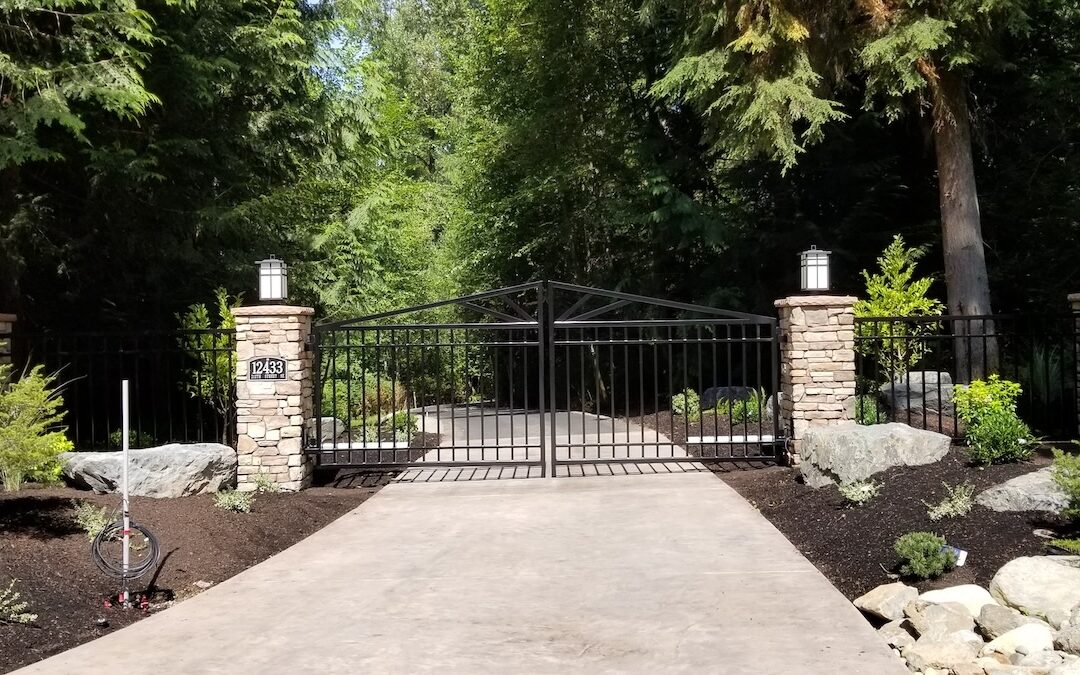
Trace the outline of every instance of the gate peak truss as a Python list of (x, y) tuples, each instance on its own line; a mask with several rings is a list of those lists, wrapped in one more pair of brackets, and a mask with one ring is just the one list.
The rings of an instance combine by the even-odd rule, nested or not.
[(571, 465), (709, 462), (740, 460), (776, 460), (783, 457), (777, 401), (779, 334), (775, 318), (545, 280), (314, 327), (316, 425), (305, 446), (320, 466), (393, 469), (452, 467), (513, 467), (538, 476), (569, 473)]

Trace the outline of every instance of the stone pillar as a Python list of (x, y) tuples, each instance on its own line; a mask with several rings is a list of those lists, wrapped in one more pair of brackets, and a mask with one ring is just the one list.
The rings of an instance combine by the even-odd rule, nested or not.
[(856, 298), (848, 296), (794, 296), (777, 301), (781, 336), (780, 374), (782, 398), (781, 407), (786, 432), (790, 441), (791, 463), (798, 464), (800, 442), (809, 426), (830, 425), (853, 419), (856, 390), (856, 369), (854, 345), (854, 317), (853, 308)]
[(6, 365), (12, 363), (12, 334), (17, 318), (15, 314), (6, 314), (0, 313), (0, 365)]
[[(1076, 369), (1076, 383), (1080, 389), (1080, 293), (1075, 293), (1067, 296), (1071, 311), (1075, 313), (1074, 320), (1075, 331)], [(1080, 423), (1080, 394), (1077, 397), (1077, 409), (1078, 423)]]
[(314, 312), (313, 308), (288, 306), (254, 306), (235, 309), (236, 333), (238, 491), (254, 491), (256, 477), (262, 473), (284, 490), (298, 490), (310, 485), (313, 460), (303, 452), (303, 431), (306, 420), (312, 417), (313, 378), (312, 357), (307, 344)]

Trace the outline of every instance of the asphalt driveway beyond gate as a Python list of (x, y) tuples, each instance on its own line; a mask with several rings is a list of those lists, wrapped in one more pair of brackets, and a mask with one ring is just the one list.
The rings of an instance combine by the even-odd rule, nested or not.
[(452, 673), (676, 672), (819, 674), (850, 673), (899, 674), (908, 672), (856, 610), (771, 524), (722, 481), (706, 472), (676, 474), (391, 485), (352, 512), (288, 550), (167, 611), (18, 672), (29, 673)]

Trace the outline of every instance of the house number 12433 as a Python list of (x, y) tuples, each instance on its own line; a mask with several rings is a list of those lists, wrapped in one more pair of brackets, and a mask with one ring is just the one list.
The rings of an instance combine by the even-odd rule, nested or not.
[(287, 369), (285, 360), (277, 357), (260, 357), (249, 360), (248, 372), (249, 380), (282, 380), (286, 379)]

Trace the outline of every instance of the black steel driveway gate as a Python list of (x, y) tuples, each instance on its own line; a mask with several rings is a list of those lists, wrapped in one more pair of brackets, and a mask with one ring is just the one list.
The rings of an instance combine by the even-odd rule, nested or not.
[(537, 282), (356, 319), (317, 325), (313, 333), (316, 420), (305, 446), (321, 467), (404, 469), (475, 467), (510, 469), (517, 475), (564, 475), (575, 466), (779, 459), (783, 443), (777, 409), (779, 336), (776, 319), (554, 282)]

